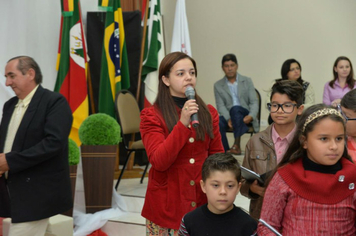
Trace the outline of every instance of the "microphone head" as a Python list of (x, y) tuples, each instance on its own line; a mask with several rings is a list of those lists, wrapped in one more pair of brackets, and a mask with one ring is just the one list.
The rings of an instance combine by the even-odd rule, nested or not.
[(187, 86), (185, 91), (185, 95), (187, 98), (190, 97), (195, 97), (195, 91), (193, 87), (189, 85), (190, 86)]

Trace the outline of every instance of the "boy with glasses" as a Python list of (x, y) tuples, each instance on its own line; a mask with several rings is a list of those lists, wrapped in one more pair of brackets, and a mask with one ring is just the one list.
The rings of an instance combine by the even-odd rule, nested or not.
[[(267, 104), (269, 111), (274, 122), (263, 131), (253, 136), (246, 145), (245, 154), (242, 166), (243, 166), (253, 171), (267, 179), (268, 172), (274, 169), (282, 158), (292, 139), (296, 128), (296, 117), (301, 114), (303, 110), (303, 88), (298, 82), (289, 80), (282, 80), (277, 82), (272, 86), (270, 100), (271, 102)], [(257, 181), (251, 182), (244, 180), (242, 183), (241, 194), (251, 199), (250, 204), (250, 215), (257, 219), (259, 218), (266, 186), (261, 185)]]
[(346, 94), (344, 96), (342, 99), (340, 104), (338, 104), (338, 109), (341, 113), (345, 119), (346, 123), (346, 130), (348, 138), (347, 143), (348, 152), (352, 159), (355, 164), (356, 162), (356, 91), (355, 89), (350, 91)]

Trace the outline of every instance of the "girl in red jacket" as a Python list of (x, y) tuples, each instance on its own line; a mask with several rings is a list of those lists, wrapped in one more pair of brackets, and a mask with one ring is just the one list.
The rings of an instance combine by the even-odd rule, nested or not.
[[(187, 85), (195, 88), (197, 71), (195, 60), (182, 52), (175, 52), (167, 55), (162, 61), (159, 68), (159, 88), (157, 99), (152, 107), (144, 109), (141, 113), (141, 121), (140, 130), (143, 142), (150, 162), (152, 166), (149, 172), (148, 188), (146, 193), (142, 216), (147, 219), (147, 235), (177, 235), (181, 219), (186, 213), (207, 202), (206, 196), (202, 191), (199, 184), (202, 165), (209, 155), (220, 152), (224, 152), (219, 131), (219, 117), (216, 109), (210, 105), (206, 105), (197, 94), (194, 99), (188, 100), (185, 95)], [(199, 127), (193, 128), (191, 122), (191, 116), (197, 112), (199, 119)]]
[[(335, 109), (322, 104), (310, 106), (302, 115), (298, 123), (296, 134), (287, 151), (277, 168), (278, 168), (266, 190), (261, 214), (261, 218), (285, 236), (291, 235), (295, 236), (304, 235), (356, 235), (356, 194), (355, 190), (356, 178), (356, 167), (351, 161), (345, 144), (346, 140), (345, 124), (342, 115)], [(258, 227), (258, 235), (276, 235), (261, 223)]]

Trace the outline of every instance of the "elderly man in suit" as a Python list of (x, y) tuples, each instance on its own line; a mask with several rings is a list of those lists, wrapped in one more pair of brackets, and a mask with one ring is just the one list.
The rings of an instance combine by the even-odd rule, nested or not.
[(31, 57), (19, 56), (9, 60), (5, 68), (6, 86), (11, 86), (16, 95), (5, 103), (0, 128), (0, 217), (9, 216), (13, 219), (9, 234), (10, 236), (37, 235), (44, 235), (49, 221), (49, 217), (64, 212), (72, 207), (71, 187), (69, 175), (68, 152), (68, 137), (72, 123), (72, 112), (65, 98), (60, 94), (45, 89), (41, 86), (42, 76), (39, 66)]
[[(222, 141), (225, 151), (237, 155), (241, 154), (240, 139), (241, 136), (248, 131), (247, 123), (248, 124), (252, 122), (255, 132), (259, 132), (259, 125), (256, 117), (258, 112), (259, 107), (254, 86), (252, 80), (249, 78), (241, 75), (237, 73), (238, 67), (238, 63), (235, 54), (225, 54), (222, 59), (222, 69), (225, 74), (224, 78), (218, 81), (214, 85), (214, 92), (217, 109), (220, 115), (219, 124)], [(227, 128), (233, 128), (235, 140), (233, 145), (230, 149), (226, 135)]]

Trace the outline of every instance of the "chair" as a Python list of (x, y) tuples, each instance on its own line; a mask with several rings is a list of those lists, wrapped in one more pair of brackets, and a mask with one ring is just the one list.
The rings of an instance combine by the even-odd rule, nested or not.
[[(259, 125), (260, 126), (261, 109), (261, 96), (258, 90), (256, 89), (255, 88), (257, 98), (258, 100), (259, 109), (257, 115), (257, 117)], [(256, 133), (256, 132), (253, 127), (252, 123), (251, 123), (247, 125), (249, 128), (247, 132), (245, 133), (250, 133), (251, 137), (252, 137), (253, 134)], [(230, 128), (226, 131), (229, 132), (233, 132), (233, 128)]]
[[(141, 132), (139, 131), (140, 119), (140, 110), (137, 102), (135, 98), (132, 93), (127, 90), (122, 90), (116, 95), (115, 107), (117, 114), (117, 118), (119, 123), (121, 127), (121, 133), (124, 146), (127, 152), (126, 159), (125, 161), (119, 177), (115, 186), (116, 191), (117, 190), (125, 169), (130, 158), (132, 153), (138, 151), (145, 151), (145, 149), (142, 140), (135, 140), (135, 134)], [(149, 162), (148, 161), (143, 174), (140, 183), (142, 184), (144, 178), (146, 173), (149, 166)]]

